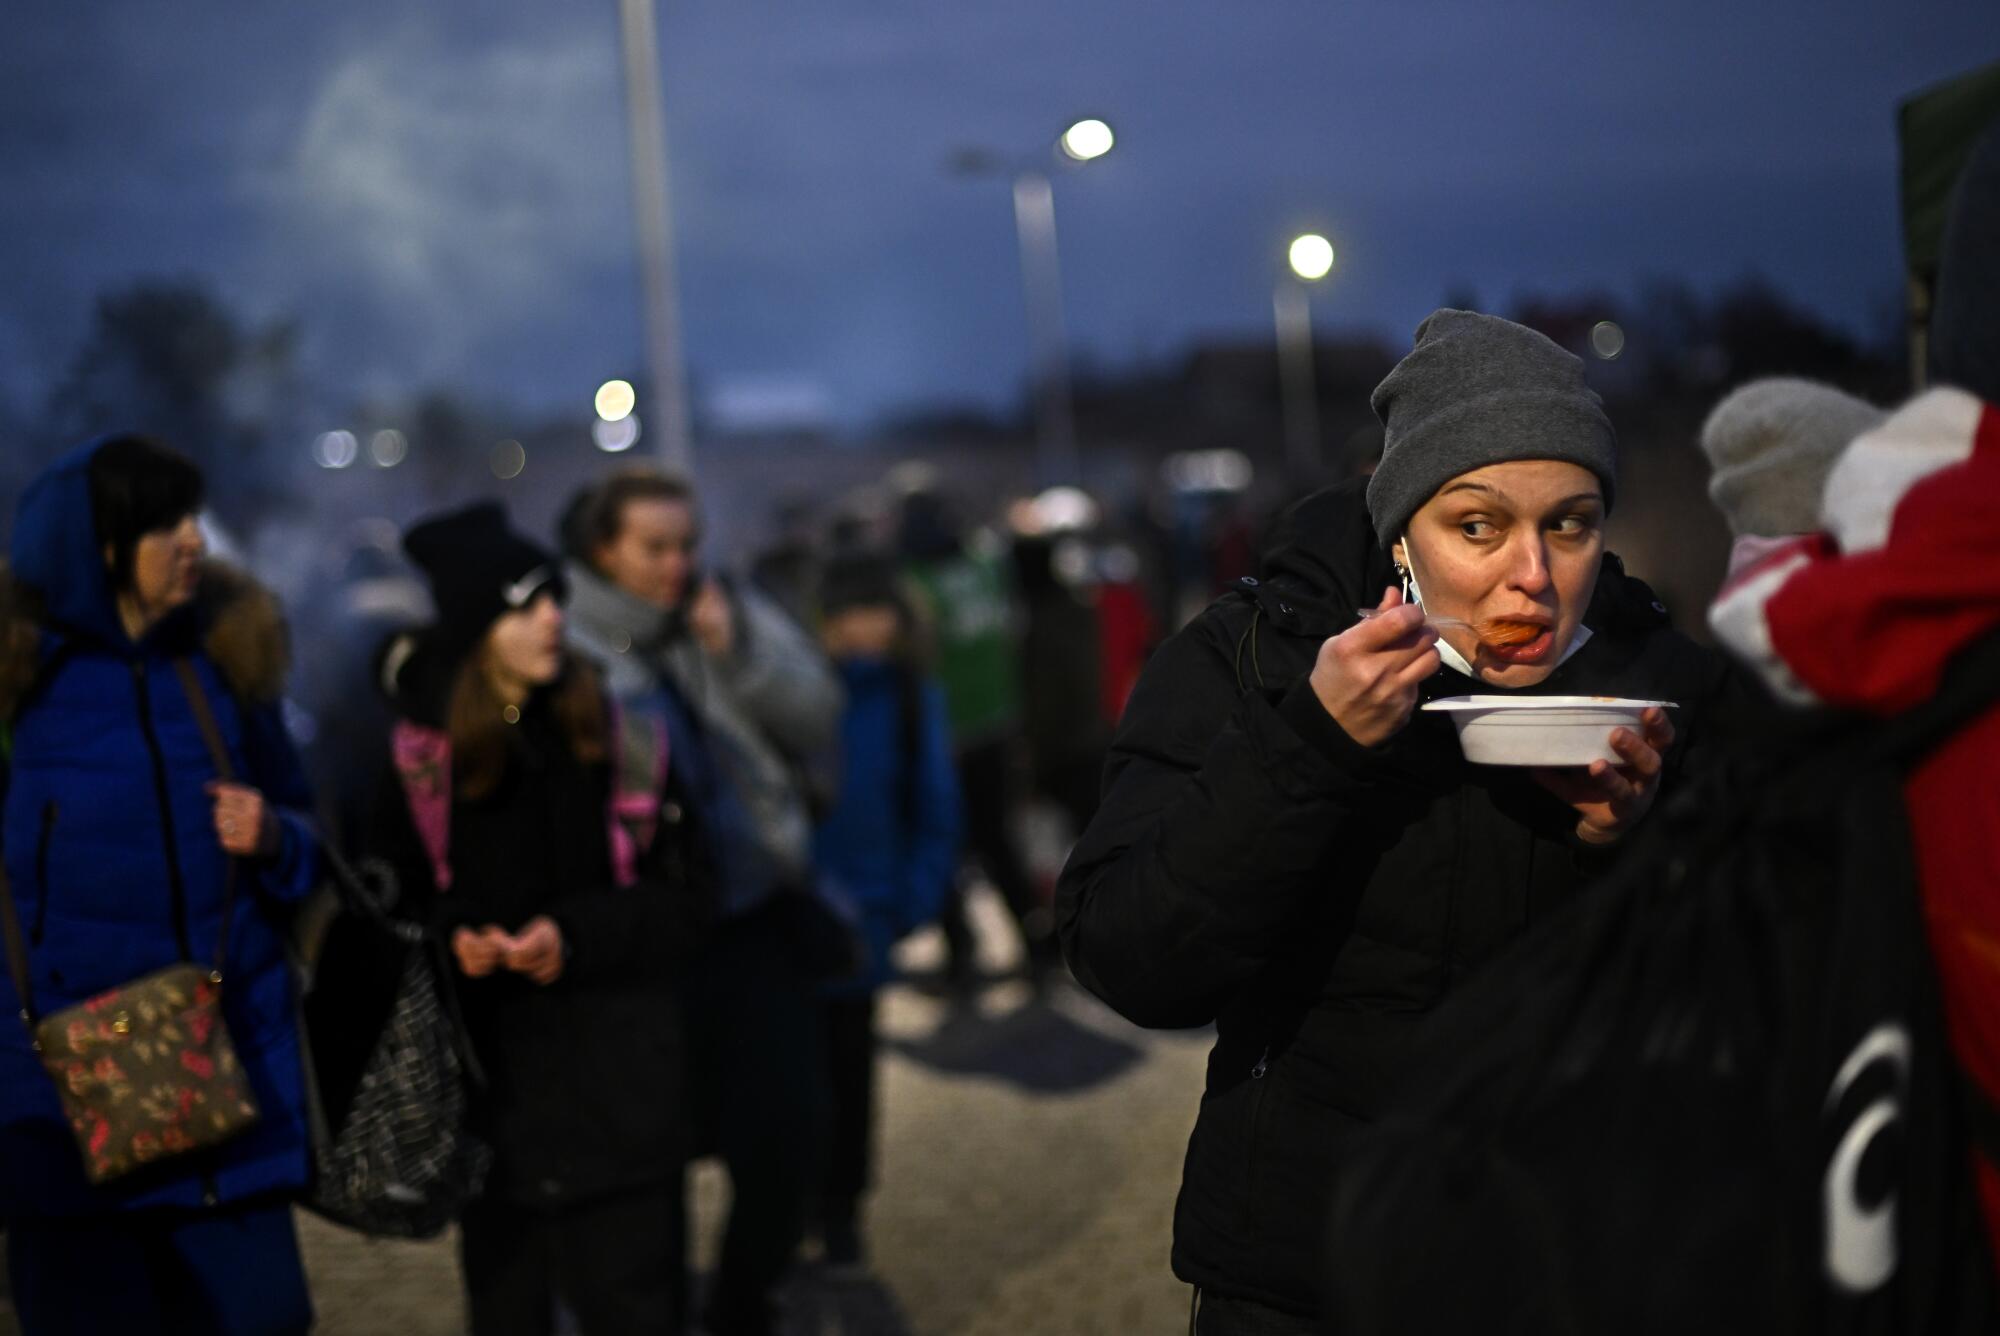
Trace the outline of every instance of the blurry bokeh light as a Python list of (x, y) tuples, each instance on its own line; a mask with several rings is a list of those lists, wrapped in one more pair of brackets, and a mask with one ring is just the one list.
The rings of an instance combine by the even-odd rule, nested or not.
[(1114, 134), (1108, 124), (1098, 119), (1086, 119), (1073, 124), (1062, 136), (1059, 144), (1066, 155), (1077, 162), (1088, 161), (1102, 156), (1111, 150), (1115, 142)]
[(1034, 513), (1041, 533), (1057, 533), (1088, 529), (1095, 526), (1100, 510), (1094, 499), (1081, 489), (1069, 486), (1056, 486), (1041, 492), (1034, 500)]
[(597, 390), (594, 402), (596, 413), (603, 422), (612, 423), (622, 421), (632, 413), (636, 404), (636, 392), (630, 383), (622, 379), (613, 379), (605, 382)]
[(374, 433), (370, 442), (370, 455), (376, 465), (383, 468), (392, 468), (403, 462), (408, 453), (408, 443), (403, 434), (396, 429), (383, 429)]
[(324, 469), (345, 469), (354, 464), (359, 454), (359, 442), (354, 433), (345, 429), (325, 432), (316, 438), (312, 450), (314, 462)]
[(1326, 276), (1335, 264), (1335, 249), (1325, 237), (1315, 234), (1306, 234), (1298, 237), (1290, 245), (1288, 258), (1292, 269), (1302, 280), (1315, 281)]
[(1617, 359), (1624, 350), (1626, 342), (1625, 333), (1619, 325), (1608, 320), (1596, 323), (1590, 334), (1591, 347), (1596, 356), (1606, 361)]
[(1194, 493), (1228, 493), (1246, 491), (1254, 479), (1254, 468), (1249, 458), (1240, 451), (1225, 449), (1179, 452), (1167, 459), (1165, 469), (1169, 483), (1176, 491)]
[(490, 459), (490, 467), (495, 476), (502, 480), (510, 480), (520, 475), (525, 468), (526, 458), (525, 449), (519, 441), (510, 439), (499, 442), (493, 449)]
[(609, 453), (619, 453), (630, 449), (639, 439), (641, 430), (640, 421), (636, 416), (628, 413), (614, 420), (601, 419), (592, 425), (592, 439), (599, 449)]

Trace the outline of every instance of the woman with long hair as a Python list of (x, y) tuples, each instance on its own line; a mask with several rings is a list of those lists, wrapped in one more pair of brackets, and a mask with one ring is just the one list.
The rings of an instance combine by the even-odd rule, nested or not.
[(483, 1192), (461, 1217), (462, 1263), (474, 1333), (549, 1333), (560, 1303), (588, 1335), (680, 1330), (683, 1039), (676, 979), (696, 945), (702, 913), (692, 841), (662, 748), (641, 748), (657, 764), (637, 777), (621, 766), (624, 741), (595, 669), (564, 649), (563, 585), (557, 559), (510, 529), (499, 506), (487, 503), (430, 519), (409, 530), (404, 546), (432, 584), (438, 620), (426, 631), (390, 644), (382, 677), (401, 718), (392, 741), (394, 769), (377, 794), (370, 847), (399, 872), (406, 913), (422, 918), (448, 942), (470, 1041), (486, 1077), (473, 1099), (475, 1129), (491, 1143), (495, 1160)]

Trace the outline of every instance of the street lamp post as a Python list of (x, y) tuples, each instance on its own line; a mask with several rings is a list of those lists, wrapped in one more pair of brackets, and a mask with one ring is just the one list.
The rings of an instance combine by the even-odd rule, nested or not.
[(647, 365), (653, 402), (649, 412), (663, 465), (690, 474), (693, 463), (690, 443), (667, 177), (667, 149), (659, 75), (655, 0), (619, 0), (636, 233), (643, 284), (648, 354)]
[(1321, 465), (1316, 390), (1313, 362), (1309, 284), (1320, 281), (1332, 270), (1335, 251), (1324, 237), (1308, 233), (1293, 240), (1287, 257), (1293, 278), (1281, 278), (1274, 289), (1273, 308), (1281, 378), (1281, 395), (1288, 464), (1296, 478), (1307, 478)]
[[(954, 155), (952, 169), (964, 175), (1010, 175), (1031, 343), (1031, 361), (1037, 421), (1037, 469), (1044, 486), (1076, 480), (1078, 466), (1052, 184), (1048, 169), (1037, 160), (1010, 163), (1004, 156), (972, 148)], [(1072, 124), (1056, 144), (1062, 159), (1080, 164), (1104, 156), (1114, 145), (1113, 131), (1103, 121), (1091, 119)]]

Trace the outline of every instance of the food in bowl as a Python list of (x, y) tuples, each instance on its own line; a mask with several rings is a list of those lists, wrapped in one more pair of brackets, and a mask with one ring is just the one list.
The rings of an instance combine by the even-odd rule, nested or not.
[(1648, 708), (1676, 709), (1675, 702), (1599, 696), (1549, 696), (1475, 695), (1440, 699), (1421, 706), (1424, 711), (1448, 715), (1454, 723), (1464, 756), (1476, 764), (1534, 766), (1587, 766), (1598, 760), (1622, 764), (1609, 739), (1620, 727), (1644, 734), (1643, 715)]

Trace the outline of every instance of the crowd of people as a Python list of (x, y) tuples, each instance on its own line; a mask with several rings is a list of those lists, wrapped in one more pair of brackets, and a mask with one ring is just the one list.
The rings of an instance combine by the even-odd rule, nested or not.
[[(382, 1049), (422, 977), (463, 1069), (470, 1168), (451, 1186), (469, 1320), (475, 1333), (772, 1332), (783, 1276), (806, 1245), (836, 1269), (864, 1268), (876, 1130), (877, 1007), (899, 940), (935, 921), (949, 944), (948, 985), (975, 979), (964, 864), (975, 864), (1012, 913), (1038, 986), (1062, 969), (1137, 1025), (1216, 1030), (1174, 1222), (1173, 1270), (1191, 1286), (1198, 1334), (1437, 1330), (1414, 1315), (1449, 1310), (1458, 1232), (1381, 1266), (1350, 1267), (1338, 1188), (1350, 1164), (1379, 1163), (1408, 1091), (1472, 1064), (1424, 1042), (1432, 1018), (1490, 1003), (1512, 960), (1539, 960), (1678, 849), (1645, 839), (1676, 802), (1680, 829), (1700, 830), (1706, 803), (1781, 782), (1803, 719), (1837, 709), (1881, 729), (1952, 689), (1974, 701), (1910, 766), (1903, 810), (1874, 813), (1887, 844), (1907, 837), (1941, 1020), (1965, 1108), (1946, 1117), (1960, 1190), (1879, 1206), (1899, 1149), (1843, 1140), (1830, 1159), (1877, 1156), (1871, 1234), (1832, 1186), (1807, 1234), (1832, 1241), (1781, 1311), (1825, 1331), (1882, 1295), (1954, 1332), (1990, 1321), (2000, 1241), (2000, 891), (1991, 764), (2000, 703), (1957, 681), (2000, 624), (2000, 279), (2000, 133), (1967, 168), (1941, 270), (1929, 390), (1892, 413), (1802, 381), (1748, 385), (1717, 407), (1701, 439), (1737, 545), (1704, 648), (1604, 546), (1619, 487), (1616, 433), (1578, 358), (1527, 327), (1467, 310), (1435, 311), (1373, 397), (1386, 439), (1374, 471), (1303, 499), (1267, 560), (1161, 645), (1128, 574), (1098, 569), (1083, 599), (1055, 527), (1022, 517), (1008, 542), (959, 521), (939, 490), (911, 489), (887, 525), (844, 525), (770, 551), (746, 579), (705, 568), (700, 500), (684, 478), (628, 468), (582, 490), (545, 543), (489, 501), (427, 515), (399, 537), (429, 596), (421, 623), (385, 627), (365, 666), (379, 699), (319, 713), (346, 762), (318, 796), (285, 725), (286, 620), (267, 590), (205, 556), (202, 473), (172, 446), (135, 434), (90, 441), (39, 476), (18, 500), (0, 613), (4, 1002), (24, 1023), (0, 1026), (0, 1206), (15, 1303), (27, 1332), (303, 1332), (313, 1316), (291, 1210), (327, 1171), (326, 1147), (383, 1088)], [(1469, 695), (1619, 697), (1645, 706), (1588, 767), (1474, 766), (1430, 701)], [(712, 1155), (731, 1182), (718, 1265), (698, 1294), (689, 1277), (687, 1165)], [(1078, 842), (1053, 888), (1028, 866), (1013, 818), (1027, 792), (1061, 813)], [(1547, 1226), (1481, 1198), (1482, 1247)], [(1748, 1208), (1735, 1198), (1691, 1204), (1719, 1223)], [(334, 927), (303, 933), (330, 886)]]
[[(963, 896), (981, 874), (1013, 911), (1033, 984), (1057, 970), (1047, 876), (1032, 874), (1013, 816), (1049, 775), (1078, 823), (1091, 802), (1075, 758), (1103, 740), (1112, 714), (1093, 638), (1053, 691), (1026, 686), (1061, 635), (1095, 628), (1095, 611), (1050, 573), (1051, 539), (1023, 535), (1014, 554), (917, 491), (886, 534), (835, 534), (792, 563), (758, 561), (747, 579), (702, 568), (699, 500), (685, 479), (641, 468), (615, 472), (577, 494), (546, 547), (490, 501), (426, 516), (398, 537), (422, 597), (377, 597), (400, 563), (366, 567), (355, 644), (306, 645), (319, 693), (303, 761), (283, 718), (289, 650), (284, 615), (268, 590), (205, 552), (201, 471), (167, 443), (129, 434), (88, 442), (35, 481), (19, 501), (7, 581), (7, 915), (21, 927), (5, 987), (29, 1024), (8, 1030), (0, 1107), (1, 1202), (16, 1304), (29, 1330), (302, 1331), (312, 1314), (290, 1207), (329, 1166), (314, 1144), (342, 1134), (402, 1013), (412, 957), (436, 948), (443, 1017), (468, 1054), (469, 1128), (488, 1161), (455, 1209), (468, 1311), (477, 1332), (548, 1331), (563, 1313), (583, 1331), (773, 1331), (778, 1290), (803, 1244), (835, 1275), (866, 1270), (865, 1203), (874, 1175), (878, 998), (899, 940), (942, 920), (951, 949), (940, 987), (968, 1004), (982, 979)], [(217, 967), (221, 1019), (257, 1114), (253, 1130), (197, 1155), (147, 1140), (127, 1174), (94, 1180), (71, 1143), (80, 1108), (59, 1101), (40, 1027), (176, 959)], [(731, 1198), (716, 1267), (698, 1296), (687, 1281), (686, 1165), (712, 1155), (727, 1169)], [(113, 1102), (157, 1099), (109, 1048), (89, 1054), (69, 1085)], [(412, 933), (384, 932), (345, 902), (356, 864), (390, 887), (382, 906)], [(171, 1091), (197, 1120), (214, 1092), (194, 1082)], [(129, 1259), (110, 1282), (83, 1283), (110, 1248)], [(220, 723), (220, 758), (195, 722), (203, 707)], [(1030, 763), (1030, 726), (1058, 744)]]

